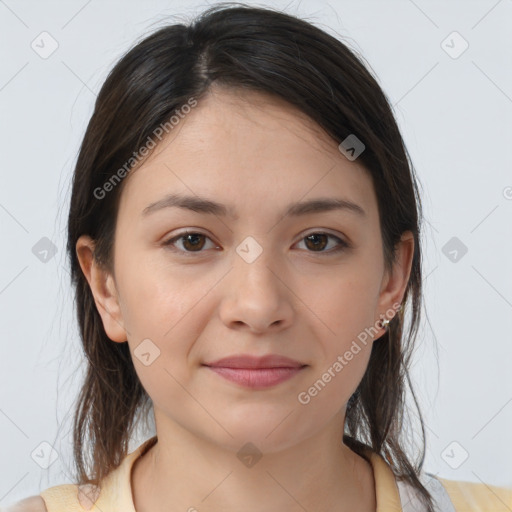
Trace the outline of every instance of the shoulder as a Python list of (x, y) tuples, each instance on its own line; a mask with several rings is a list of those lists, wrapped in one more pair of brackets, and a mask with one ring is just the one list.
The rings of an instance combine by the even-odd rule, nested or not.
[(512, 488), (490, 485), (491, 484), (462, 481), (456, 481), (437, 477), (447, 492), (456, 510), (471, 511), (487, 510), (495, 512), (510, 512), (512, 509)]
[(8, 512), (48, 512), (44, 501), (41, 496), (31, 496), (8, 507), (3, 511)]

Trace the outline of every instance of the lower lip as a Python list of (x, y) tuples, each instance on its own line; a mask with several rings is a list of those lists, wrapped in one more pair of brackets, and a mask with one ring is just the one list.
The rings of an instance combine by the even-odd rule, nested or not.
[(224, 378), (237, 384), (251, 388), (267, 388), (288, 380), (300, 372), (305, 367), (288, 367), (255, 369), (241, 368), (213, 367), (207, 367)]

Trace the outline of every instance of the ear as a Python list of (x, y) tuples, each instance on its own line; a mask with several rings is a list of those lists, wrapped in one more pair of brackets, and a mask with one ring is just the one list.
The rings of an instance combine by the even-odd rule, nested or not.
[[(396, 315), (401, 304), (407, 287), (411, 270), (414, 251), (414, 237), (411, 231), (405, 231), (402, 236), (396, 247), (396, 257), (391, 271), (386, 271), (383, 278), (380, 292), (375, 321), (386, 318), (390, 321)], [(385, 333), (385, 329), (381, 328), (381, 336)]]
[(76, 244), (76, 253), (82, 270), (90, 286), (95, 302), (98, 311), (101, 317), (106, 334), (112, 341), (119, 342), (123, 342), (127, 341), (127, 334), (125, 330), (114, 279), (112, 275), (98, 263), (94, 256), (95, 241), (86, 235), (82, 235), (78, 240)]

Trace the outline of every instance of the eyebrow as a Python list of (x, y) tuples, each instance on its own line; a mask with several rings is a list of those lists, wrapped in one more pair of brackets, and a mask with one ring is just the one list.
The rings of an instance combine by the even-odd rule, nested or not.
[[(199, 213), (212, 214), (218, 216), (228, 216), (236, 220), (238, 217), (233, 208), (203, 197), (175, 194), (170, 194), (143, 209), (142, 215), (145, 217), (154, 212), (167, 208), (175, 207), (188, 210)], [(356, 214), (361, 217), (366, 217), (367, 215), (364, 209), (357, 204), (349, 200), (340, 198), (317, 198), (306, 201), (294, 203), (288, 206), (284, 215), (296, 216), (300, 216), (313, 213), (318, 213), (336, 210), (342, 210)]]

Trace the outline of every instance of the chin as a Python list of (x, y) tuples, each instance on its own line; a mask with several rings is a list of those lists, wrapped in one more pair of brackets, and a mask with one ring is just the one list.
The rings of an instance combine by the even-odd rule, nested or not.
[[(248, 443), (252, 443), (261, 453), (273, 453), (288, 449), (313, 433), (308, 433), (308, 424), (298, 421), (296, 415), (290, 414), (291, 408), (287, 407), (281, 407), (271, 412), (263, 407), (253, 406), (250, 412), (245, 407), (245, 413), (234, 416), (227, 414), (222, 416), (221, 425), (227, 430), (228, 434), (222, 429), (215, 429), (219, 436), (215, 436), (217, 444), (221, 445), (227, 449), (237, 452)], [(212, 431), (207, 432), (211, 437)]]

